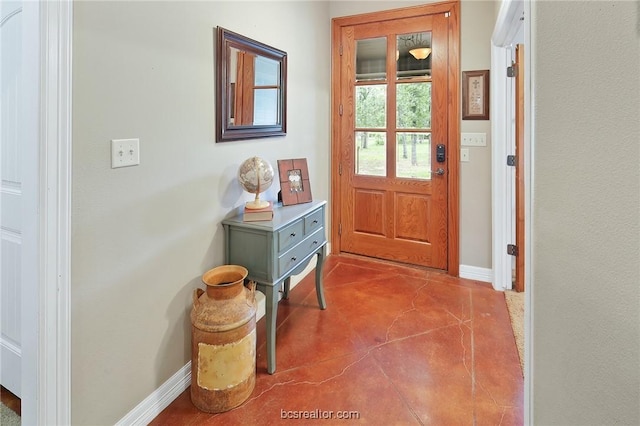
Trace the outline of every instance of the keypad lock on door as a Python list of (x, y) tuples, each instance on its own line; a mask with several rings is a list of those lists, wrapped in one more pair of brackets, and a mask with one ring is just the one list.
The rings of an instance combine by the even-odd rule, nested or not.
[(445, 145), (443, 144), (438, 144), (436, 147), (436, 162), (441, 163), (445, 162), (446, 158), (446, 154)]

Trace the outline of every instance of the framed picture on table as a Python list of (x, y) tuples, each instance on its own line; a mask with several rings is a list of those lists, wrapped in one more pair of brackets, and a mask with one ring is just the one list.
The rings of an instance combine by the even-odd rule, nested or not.
[(282, 202), (283, 206), (305, 203), (312, 201), (311, 189), (310, 185), (308, 168), (306, 158), (301, 158), (297, 159), (286, 159), (277, 161), (280, 181)]

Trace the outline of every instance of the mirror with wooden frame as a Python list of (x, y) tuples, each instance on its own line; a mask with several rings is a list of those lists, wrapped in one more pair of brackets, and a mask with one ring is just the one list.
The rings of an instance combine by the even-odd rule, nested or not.
[(221, 142), (286, 135), (286, 83), (287, 53), (217, 26), (216, 73), (216, 112), (217, 142)]

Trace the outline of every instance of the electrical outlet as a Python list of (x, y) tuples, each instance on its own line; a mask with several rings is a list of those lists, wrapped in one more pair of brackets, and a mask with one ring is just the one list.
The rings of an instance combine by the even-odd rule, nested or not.
[(119, 139), (111, 140), (111, 167), (116, 168), (139, 165), (140, 163), (139, 143), (139, 139)]
[(462, 133), (461, 142), (461, 146), (486, 146), (486, 133)]

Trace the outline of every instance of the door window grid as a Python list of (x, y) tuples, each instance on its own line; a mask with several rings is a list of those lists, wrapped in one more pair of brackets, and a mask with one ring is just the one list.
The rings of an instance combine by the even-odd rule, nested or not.
[[(431, 39), (431, 32), (420, 32), (409, 34), (402, 34), (394, 36), (396, 56), (395, 61), (396, 75), (392, 85), (387, 79), (387, 37), (382, 37), (368, 39), (356, 40), (355, 88), (354, 171), (356, 175), (391, 177), (427, 180), (431, 178)], [(395, 94), (395, 123), (389, 123), (387, 105)], [(387, 144), (387, 135), (390, 131), (394, 136), (396, 148), (389, 151)], [(392, 155), (392, 167), (396, 170), (387, 170), (387, 155)], [(388, 173), (396, 176), (387, 176)]]

